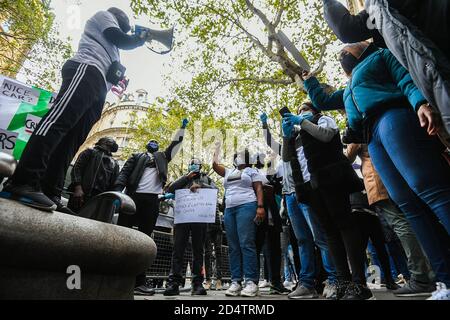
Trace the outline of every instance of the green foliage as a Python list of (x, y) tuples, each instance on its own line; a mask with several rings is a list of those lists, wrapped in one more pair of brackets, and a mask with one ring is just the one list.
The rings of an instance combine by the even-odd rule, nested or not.
[[(278, 110), (286, 105), (294, 112), (302, 101), (307, 99), (306, 95), (294, 82), (294, 74), (299, 74), (299, 68), (286, 52), (277, 50), (277, 43), (270, 40), (275, 31), (283, 30), (314, 68), (325, 63), (325, 72), (318, 75), (319, 80), (339, 88), (345, 81), (340, 74), (335, 55), (338, 42), (324, 20), (321, 0), (256, 0), (252, 1), (240, 0), (131, 0), (131, 7), (137, 16), (146, 15), (151, 23), (167, 27), (176, 24), (176, 45), (172, 54), (172, 70), (165, 79), (166, 86), (171, 88), (170, 93), (164, 98), (166, 105), (172, 103), (184, 108), (174, 109), (169, 105), (169, 110), (186, 114), (190, 116), (204, 115), (206, 119), (211, 119), (211, 125), (228, 125), (244, 131), (260, 127), (259, 116), (263, 111), (269, 115), (269, 123), (274, 133), (280, 132), (280, 117)], [(337, 113), (332, 113), (342, 126), (342, 116)], [(145, 133), (137, 131), (137, 137), (143, 134), (147, 136), (152, 132), (149, 128)], [(145, 122), (158, 122), (152, 114)], [(251, 5), (260, 10), (257, 15)], [(327, 50), (322, 50), (323, 44), (328, 44)], [(248, 139), (249, 135), (243, 135), (241, 139)], [(265, 19), (272, 24), (265, 23)]]
[(50, 1), (34, 0), (0, 0), (0, 21), (2, 28), (0, 31), (0, 73), (14, 78), (19, 71), (23, 72), (30, 83), (45, 89), (52, 90), (57, 89), (56, 83), (59, 76), (59, 72), (64, 61), (70, 57), (72, 53), (72, 49), (68, 42), (60, 39), (57, 30), (57, 26), (54, 25), (54, 15), (49, 6)]

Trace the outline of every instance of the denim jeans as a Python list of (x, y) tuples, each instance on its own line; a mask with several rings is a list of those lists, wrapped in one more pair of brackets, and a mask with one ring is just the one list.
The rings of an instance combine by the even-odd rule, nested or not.
[(233, 282), (237, 282), (242, 281), (244, 276), (246, 281), (252, 281), (257, 284), (259, 280), (259, 275), (256, 246), (256, 231), (257, 227), (254, 221), (256, 215), (257, 205), (256, 201), (231, 208), (226, 208), (225, 212), (224, 221), (229, 250), (230, 269)]
[(310, 206), (306, 204), (300, 203), (299, 205), (313, 234), (314, 241), (316, 245), (320, 250), (323, 266), (327, 273), (329, 282), (333, 284), (337, 281), (336, 274), (336, 270), (330, 254), (325, 231), (323, 227), (320, 223), (316, 215), (313, 210)]
[(314, 288), (316, 271), (314, 249), (314, 237), (303, 212), (297, 200), (295, 193), (294, 194), (286, 195), (286, 202), (288, 214), (297, 240), (301, 266), (299, 274), (299, 280), (303, 286), (310, 288)]
[(402, 108), (389, 109), (375, 122), (372, 132), (372, 138), (368, 149), (374, 165), (389, 193), (392, 199), (405, 214), (431, 263), (437, 281), (450, 285), (450, 262), (448, 258), (448, 250), (438, 236), (432, 222), (432, 214), (436, 215), (447, 231), (450, 232), (450, 170), (432, 140), (420, 126), (417, 115), (410, 109)]

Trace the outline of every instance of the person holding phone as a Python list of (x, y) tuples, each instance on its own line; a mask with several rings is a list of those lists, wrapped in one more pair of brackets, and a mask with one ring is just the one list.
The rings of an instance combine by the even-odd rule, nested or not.
[[(226, 292), (226, 296), (235, 296), (254, 297), (259, 294), (258, 283), (259, 279), (258, 260), (256, 248), (256, 236), (257, 226), (264, 221), (266, 214), (264, 206), (263, 182), (266, 179), (256, 170), (251, 167), (250, 155), (247, 149), (234, 155), (234, 169), (228, 169), (219, 163), (220, 144), (217, 144), (213, 159), (213, 168), (216, 173), (225, 179), (224, 183), (225, 191), (225, 202), (226, 206), (224, 218), (227, 239), (229, 247), (230, 266), (232, 284)], [(241, 283), (245, 278), (245, 284)]]

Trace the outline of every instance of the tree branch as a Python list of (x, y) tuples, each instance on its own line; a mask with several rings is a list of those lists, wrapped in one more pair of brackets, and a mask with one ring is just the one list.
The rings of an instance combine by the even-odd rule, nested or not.
[(285, 7), (284, 6), (284, 0), (280, 0), (280, 7), (277, 13), (273, 23), (272, 24), (274, 27), (275, 29), (280, 24), (282, 16), (284, 12)]
[(266, 78), (248, 77), (244, 77), (246, 78), (241, 78), (229, 79), (221, 81), (219, 82), (223, 85), (224, 85), (235, 82), (239, 82), (248, 81), (265, 84), (280, 85), (289, 85), (294, 83), (295, 82), (289, 79), (280, 79)]

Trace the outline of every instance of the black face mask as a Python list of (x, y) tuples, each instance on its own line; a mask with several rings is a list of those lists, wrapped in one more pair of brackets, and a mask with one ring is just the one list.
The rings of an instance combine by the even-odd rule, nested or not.
[(379, 49), (379, 48), (374, 45), (375, 44), (370, 44), (364, 51), (359, 58), (355, 58), (351, 53), (347, 52), (343, 52), (340, 59), (341, 65), (344, 70), (347, 74), (351, 74), (356, 66), (367, 57)]
[(152, 153), (158, 152), (159, 148), (159, 144), (155, 141), (151, 141), (147, 144), (147, 148), (148, 152), (154, 154)]
[(347, 74), (351, 74), (353, 70), (357, 65), (359, 62), (359, 60), (353, 56), (354, 55), (349, 52), (343, 52), (341, 56), (340, 62), (343, 69)]

